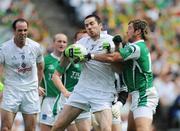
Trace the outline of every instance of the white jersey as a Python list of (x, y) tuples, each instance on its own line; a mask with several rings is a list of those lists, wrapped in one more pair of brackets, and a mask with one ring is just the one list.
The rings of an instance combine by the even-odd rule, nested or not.
[[(105, 63), (93, 60), (91, 60), (84, 63), (83, 67), (79, 80), (78, 84), (74, 87), (74, 90), (82, 90), (85, 88), (86, 88), (103, 91), (104, 92), (115, 92), (115, 86), (114, 82), (115, 80), (115, 76), (110, 64), (109, 63)], [(99, 54), (105, 53), (107, 51), (103, 50), (103, 42), (108, 42), (111, 46), (111, 47), (113, 50), (115, 46), (112, 40), (113, 37), (112, 36), (107, 34), (108, 33), (101, 33), (100, 37), (101, 38), (95, 41), (90, 37), (85, 37), (79, 40), (77, 43), (81, 44), (85, 47), (86, 47), (88, 53)]]
[(36, 89), (38, 86), (37, 66), (36, 64), (42, 62), (43, 62), (42, 49), (41, 51), (40, 44), (28, 38), (26, 40), (25, 46), (22, 48), (17, 47), (15, 43), (14, 44), (14, 39), (12, 39), (2, 44), (2, 45), (0, 48), (0, 64), (3, 64), (5, 68), (5, 88), (10, 88), (8, 89), (14, 88), (18, 90), (24, 91), (28, 91), (32, 89)]

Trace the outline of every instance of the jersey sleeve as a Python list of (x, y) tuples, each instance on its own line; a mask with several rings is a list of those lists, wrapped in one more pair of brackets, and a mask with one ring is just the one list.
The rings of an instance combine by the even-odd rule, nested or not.
[(2, 47), (0, 47), (0, 64), (3, 64), (4, 62), (4, 55)]
[(125, 62), (126, 61), (131, 59), (135, 59), (135, 60), (139, 58), (140, 56), (140, 47), (137, 45), (128, 45), (123, 48), (121, 48), (120, 47), (119, 52), (123, 58)]

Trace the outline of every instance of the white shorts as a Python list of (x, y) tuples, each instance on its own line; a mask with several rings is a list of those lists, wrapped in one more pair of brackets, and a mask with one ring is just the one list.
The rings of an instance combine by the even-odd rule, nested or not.
[(97, 90), (89, 89), (84, 88), (86, 89), (79, 91), (73, 91), (66, 104), (79, 108), (86, 111), (90, 111), (91, 108), (91, 112), (95, 112), (100, 111), (107, 109), (111, 109), (112, 103), (112, 102), (114, 99), (114, 93), (112, 92), (105, 92)]
[(41, 108), (40, 119), (40, 123), (47, 125), (53, 126), (54, 123), (57, 117), (53, 114), (53, 110), (54, 104), (56, 100), (56, 97), (45, 97), (42, 102)]
[(156, 108), (158, 104), (159, 99), (158, 94), (155, 87), (151, 87), (153, 88), (145, 89), (147, 90), (143, 92), (135, 91), (134, 91), (130, 93), (132, 97), (132, 103), (130, 109), (133, 113), (134, 118), (141, 117), (146, 117), (152, 119), (154, 112), (155, 114)]
[(38, 89), (34, 89), (29, 91), (21, 91), (13, 89), (9, 89), (5, 88), (5, 90), (3, 92), (3, 98), (1, 106), (2, 109), (12, 112), (17, 113), (18, 111), (23, 113), (26, 114), (30, 114), (39, 113), (40, 111), (40, 101), (38, 91)]
[[(75, 121), (80, 121), (82, 119), (90, 119), (91, 118), (91, 114), (88, 110), (88, 113), (87, 111), (83, 111), (76, 119)], [(65, 95), (61, 94), (59, 104), (60, 102), (60, 108), (62, 109), (64, 105), (65, 104), (66, 104), (68, 100), (69, 99), (63, 96)]]

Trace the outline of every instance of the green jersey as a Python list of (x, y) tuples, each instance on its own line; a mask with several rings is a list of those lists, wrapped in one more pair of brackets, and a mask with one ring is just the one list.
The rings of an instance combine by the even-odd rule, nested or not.
[(82, 67), (81, 64), (76, 64), (70, 63), (64, 70), (63, 67), (59, 66), (57, 67), (57, 71), (61, 74), (63, 74), (62, 81), (67, 90), (71, 92), (73, 91), (74, 87), (78, 82), (80, 75)]
[(127, 45), (123, 48), (120, 48), (119, 51), (124, 60), (125, 62), (126, 60), (126, 65), (123, 72), (124, 79), (127, 86), (129, 92), (136, 91), (143, 91), (148, 88), (151, 88), (152, 86), (153, 81), (153, 77), (151, 65), (151, 60), (150, 53), (148, 49), (144, 40), (140, 40), (132, 44)]
[(60, 64), (59, 59), (60, 58), (58, 58), (51, 53), (52, 54), (50, 54), (46, 56), (45, 55), (44, 62), (45, 63), (44, 70), (44, 77), (41, 84), (42, 87), (45, 88), (46, 94), (46, 96), (51, 97), (55, 97), (60, 93), (59, 91), (54, 84), (52, 80), (52, 76), (55, 71), (56, 67)]

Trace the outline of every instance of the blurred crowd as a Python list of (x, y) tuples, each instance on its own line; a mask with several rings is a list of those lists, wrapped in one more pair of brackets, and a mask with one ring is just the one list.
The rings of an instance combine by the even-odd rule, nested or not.
[(29, 0), (0, 0), (0, 32), (1, 36), (0, 39), (0, 43), (1, 43), (7, 40), (12, 37), (11, 24), (14, 19), (22, 17), (28, 20), (30, 24), (29, 33), (29, 37), (34, 39), (36, 41), (45, 45), (49, 42), (49, 35), (48, 31), (46, 27), (43, 23), (42, 19), (40, 19), (38, 14), (35, 8), (35, 5)]
[[(71, 19), (77, 24), (81, 23), (84, 17), (92, 13), (98, 14), (103, 20), (104, 28), (108, 30), (111, 35), (120, 34), (126, 40), (126, 33), (125, 31), (129, 20), (135, 18), (142, 18), (149, 22), (150, 28), (150, 37), (147, 43), (151, 51), (151, 55), (153, 67), (154, 79), (154, 84), (157, 89), (159, 93), (160, 100), (156, 115), (157, 121), (164, 121), (162, 122), (156, 122), (161, 124), (162, 123), (165, 128), (180, 128), (180, 0), (67, 0), (63, 0), (63, 5), (66, 7)], [(11, 23), (15, 18), (20, 17), (27, 18), (30, 24), (30, 37), (36, 41), (45, 45), (46, 47), (49, 42), (49, 35), (47, 29), (38, 15), (36, 11), (35, 6), (30, 0), (0, 0), (0, 44), (12, 36), (11, 27)]]

